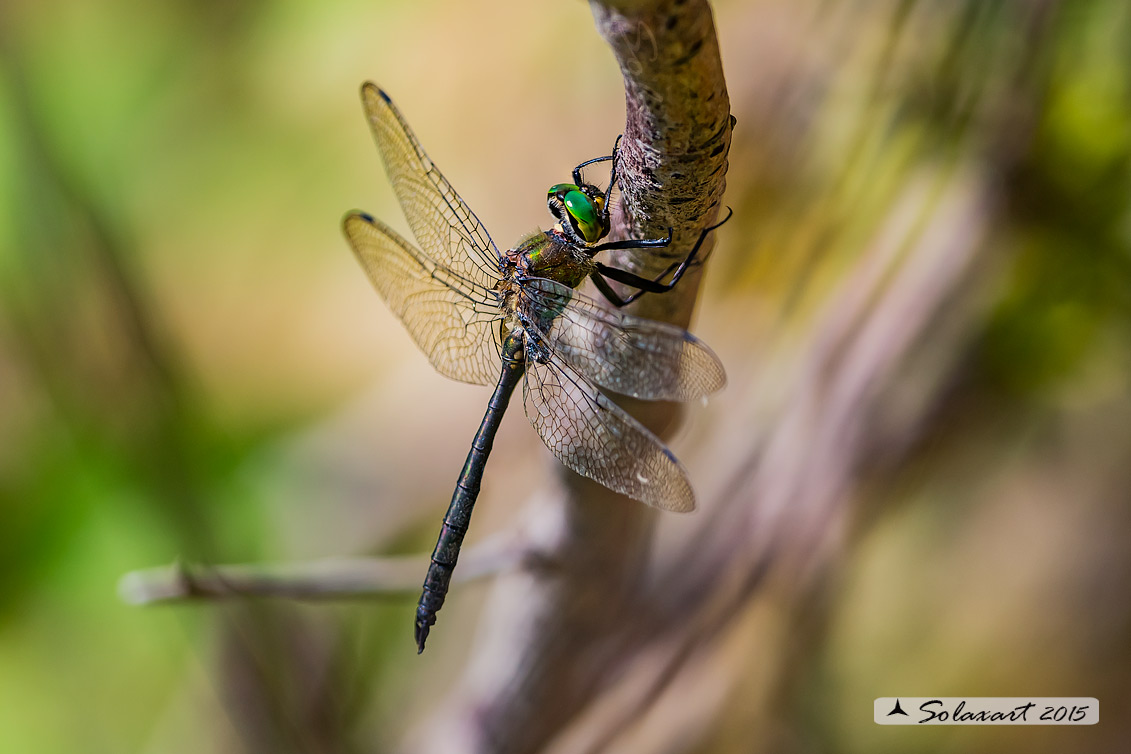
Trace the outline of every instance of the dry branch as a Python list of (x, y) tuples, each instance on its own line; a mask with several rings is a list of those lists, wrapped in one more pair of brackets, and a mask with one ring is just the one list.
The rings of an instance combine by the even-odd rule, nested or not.
[[(564, 470), (562, 497), (531, 509), (538, 549), (563, 568), (516, 574), (499, 581), (487, 612), (487, 625), (463, 683), (433, 727), (427, 750), (451, 752), (530, 752), (542, 750), (580, 712), (592, 697), (615, 681), (633, 635), (624, 629), (633, 623), (634, 592), (641, 586), (655, 523), (655, 512)], [(615, 219), (622, 236), (659, 237), (672, 226), (675, 240), (665, 253), (625, 251), (612, 260), (613, 265), (653, 276), (687, 254), (702, 229), (716, 222), (724, 190), (732, 121), (711, 10), (706, 0), (668, 0), (660, 2), (591, 2), (598, 29), (611, 46), (623, 73), (626, 95), (626, 121), (620, 162), (622, 199)], [(634, 310), (648, 318), (688, 325), (700, 280), (695, 269), (669, 294), (644, 296)], [(628, 408), (662, 438), (671, 433), (677, 417), (675, 406), (633, 403)], [(706, 258), (715, 239), (711, 236), (701, 253)]]

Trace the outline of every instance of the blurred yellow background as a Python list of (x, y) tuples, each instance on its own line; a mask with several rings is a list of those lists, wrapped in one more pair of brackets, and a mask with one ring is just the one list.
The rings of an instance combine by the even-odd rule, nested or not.
[[(452, 597), (427, 655), (417, 660), (409, 634), (411, 599), (356, 604), (128, 607), (114, 593), (123, 572), (184, 559), (207, 562), (295, 561), (322, 556), (426, 551), (489, 393), (438, 377), (370, 287), (338, 231), (344, 211), (361, 207), (408, 234), (357, 101), (360, 82), (373, 78), (393, 96), (425, 147), (502, 246), (549, 220), (543, 193), (581, 160), (606, 153), (624, 121), (623, 84), (584, 3), (176, 2), (7, 2), (0, 12), (0, 750), (17, 752), (380, 751), (396, 747), (458, 674), (485, 587), (468, 585)], [(721, 229), (694, 328), (724, 358), (731, 386), (672, 443), (706, 496), (721, 494), (720, 459), (696, 449), (706, 437), (740, 455), (755, 444), (754, 418), (778, 421), (799, 356), (837, 347), (817, 325), (839, 306), (879, 307), (923, 273), (943, 288), (871, 400), (884, 408), (855, 435), (839, 520), (823, 534), (836, 543), (799, 588), (779, 575), (725, 650), (756, 669), (717, 705), (689, 751), (1115, 751), (1128, 735), (1131, 557), (1126, 544), (1129, 525), (1131, 233), (1131, 13), (1124, 2), (848, 3), (721, 0), (714, 7), (736, 125), (727, 184), (736, 219)], [(872, 698), (897, 694), (1099, 696), (1102, 722), (1097, 728), (878, 729), (868, 717)], [(476, 528), (497, 530), (552, 473), (547, 456), (513, 408), (488, 468)], [(903, 331), (892, 326), (852, 353), (882, 353)]]

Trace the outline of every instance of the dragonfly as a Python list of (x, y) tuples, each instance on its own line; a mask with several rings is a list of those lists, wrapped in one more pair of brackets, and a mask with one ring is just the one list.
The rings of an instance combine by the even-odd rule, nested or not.
[[(525, 415), (550, 451), (566, 467), (615, 491), (664, 511), (692, 511), (696, 501), (685, 468), (658, 438), (604, 394), (603, 390), (647, 400), (700, 401), (725, 386), (725, 370), (716, 355), (700, 340), (682, 328), (613, 310), (575, 290), (589, 277), (612, 304), (620, 308), (646, 292), (661, 293), (671, 289), (694, 260), (706, 236), (722, 222), (703, 230), (689, 255), (656, 278), (645, 278), (592, 259), (599, 252), (612, 249), (664, 247), (672, 243), (672, 230), (666, 238), (604, 241), (610, 230), (609, 195), (616, 181), (618, 139), (612, 154), (584, 162), (572, 171), (573, 183), (550, 187), (546, 204), (557, 222), (552, 230), (534, 232), (501, 253), (483, 225), (427, 155), (389, 96), (370, 81), (361, 88), (363, 107), (390, 180), (419, 247), (364, 211), (351, 211), (343, 219), (343, 232), (370, 280), (437, 371), (454, 380), (495, 387), (458, 479), (433, 553), (415, 616), (414, 636), (420, 653), (444, 601), (496, 434), (512, 394), (522, 381)], [(581, 170), (589, 164), (612, 161), (608, 189), (584, 182)], [(609, 280), (637, 289), (624, 297), (614, 290)]]

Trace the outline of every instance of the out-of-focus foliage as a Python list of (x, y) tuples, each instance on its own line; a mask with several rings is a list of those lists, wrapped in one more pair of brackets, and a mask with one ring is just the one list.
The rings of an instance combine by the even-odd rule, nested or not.
[[(435, 379), (367, 284), (337, 230), (344, 211), (361, 205), (403, 227), (355, 95), (362, 81), (372, 77), (397, 94), (420, 134), (502, 240), (543, 221), (545, 188), (583, 157), (605, 152), (618, 128), (620, 89), (585, 7), (473, 9), (442, 3), (201, 3), (63, 2), (6, 4), (0, 14), (0, 741), (14, 752), (367, 749), (398, 737), (405, 726), (388, 727), (414, 698), (397, 690), (409, 680), (401, 603), (311, 609), (277, 606), (140, 610), (118, 601), (114, 585), (124, 572), (181, 558), (212, 562), (423, 550), (465, 449), (461, 434), (437, 438), (437, 422), (472, 427), (483, 402), (477, 391)], [(563, 28), (577, 32), (574, 92), (533, 109), (560, 68), (541, 43)], [(549, 139), (548, 121), (589, 109), (604, 116), (573, 122), (566, 140)], [(513, 23), (532, 30), (529, 39), (503, 33)], [(516, 432), (512, 452), (527, 443)]]
[[(376, 751), (395, 746), (457, 673), (471, 629), (438, 633), (427, 663), (413, 655), (409, 600), (332, 607), (264, 604), (137, 609), (115, 599), (120, 574), (180, 557), (211, 562), (425, 551), (486, 399), (484, 392), (437, 378), (369, 288), (336, 228), (343, 211), (359, 205), (404, 229), (356, 100), (357, 85), (372, 77), (394, 94), (429, 152), (502, 244), (547, 219), (543, 192), (579, 161), (606, 152), (623, 118), (621, 80), (582, 3), (176, 2), (5, 2), (0, 22), (0, 749), (23, 752)], [(814, 348), (800, 334), (889, 233), (905, 256), (930, 215), (908, 197), (983, 191), (976, 294), (953, 303), (969, 334), (907, 391), (948, 395), (911, 447), (872, 453), (860, 487), (857, 533), (817, 594), (791, 594), (787, 578), (749, 618), (749, 640), (734, 652), (753, 668), (699, 740), (710, 751), (972, 749), (1027, 752), (1093, 748), (1127, 738), (1130, 559), (1126, 548), (1131, 288), (1131, 6), (1118, 0), (847, 3), (719, 0), (715, 15), (737, 123), (728, 181), (735, 219), (721, 230), (698, 328), (732, 367), (729, 401), (742, 402), (767, 353)], [(1084, 695), (1100, 697), (1105, 730), (976, 729), (890, 732), (865, 719), (871, 698), (904, 692), (949, 695)], [(517, 415), (506, 422), (485, 484), (477, 531), (499, 527), (543, 477), (546, 461)], [(466, 586), (444, 608), (448, 629), (473, 625), (484, 590)], [(948, 345), (946, 311), (933, 332)], [(736, 453), (749, 438), (733, 430)]]

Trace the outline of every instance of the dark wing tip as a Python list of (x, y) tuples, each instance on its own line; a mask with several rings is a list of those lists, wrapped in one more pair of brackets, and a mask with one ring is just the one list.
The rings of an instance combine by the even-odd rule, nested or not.
[(695, 511), (697, 506), (694, 493), (686, 476), (686, 472), (678, 459), (669, 448), (663, 445), (662, 450), (665, 457), (679, 470), (684, 489), (665, 499), (659, 507), (667, 511), (677, 513), (689, 513)]
[(364, 100), (372, 96), (379, 96), (385, 102), (391, 105), (392, 101), (388, 94), (375, 83), (371, 81), (367, 81), (362, 84), (361, 89), (362, 100)]
[(344, 215), (341, 223), (343, 230), (348, 231), (352, 223), (356, 221), (360, 221), (371, 225), (376, 222), (375, 218), (366, 212), (359, 210), (351, 210)]

